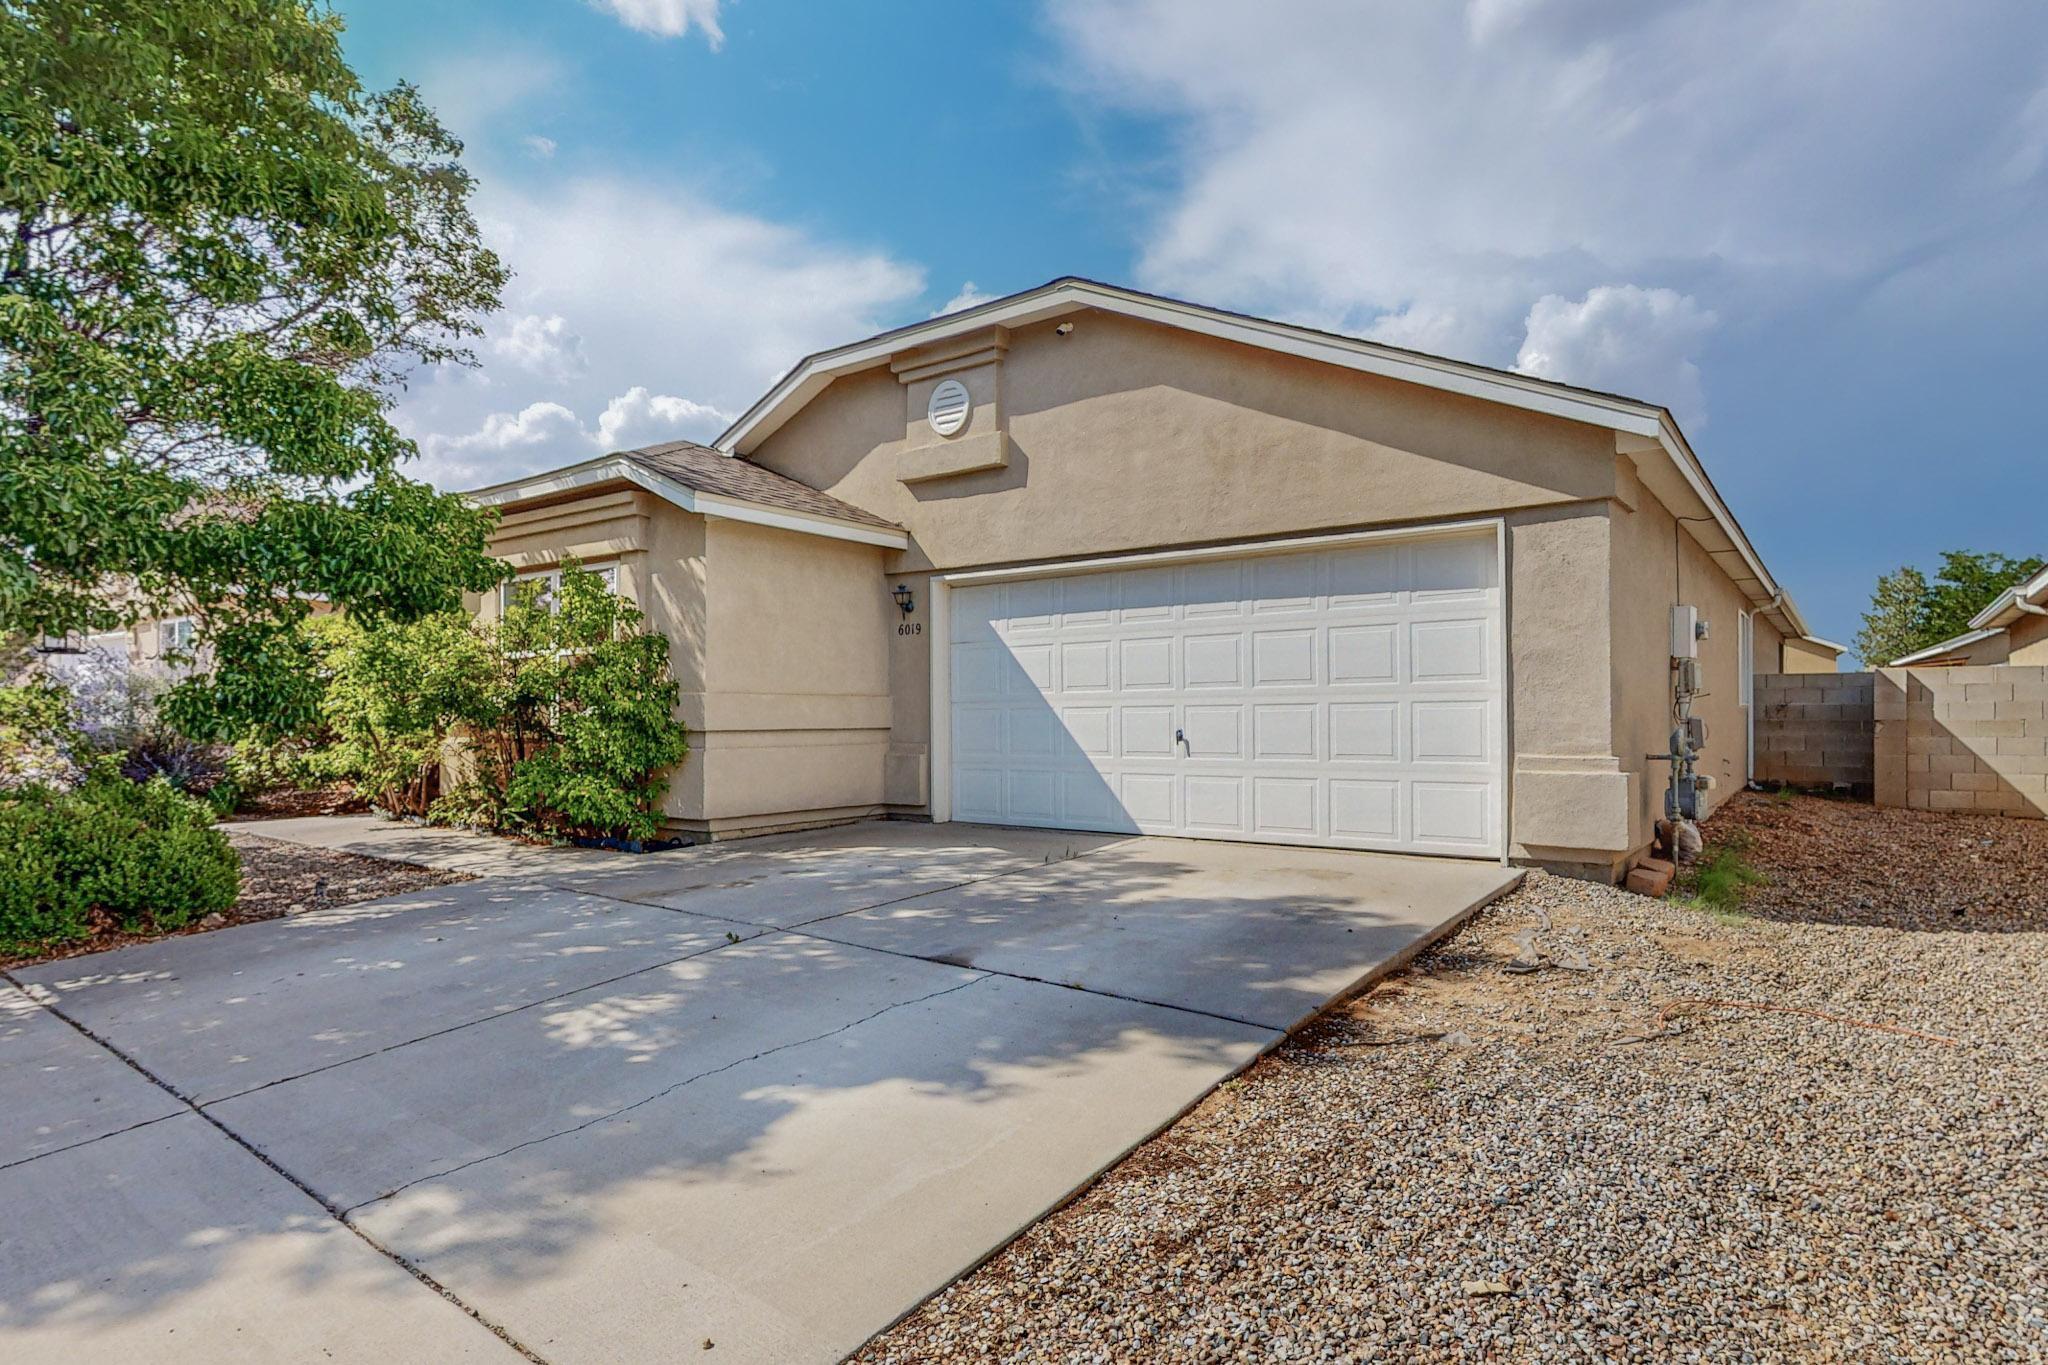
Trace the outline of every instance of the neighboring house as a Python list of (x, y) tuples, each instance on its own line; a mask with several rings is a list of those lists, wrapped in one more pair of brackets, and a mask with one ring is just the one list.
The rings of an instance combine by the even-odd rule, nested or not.
[(2048, 569), (2003, 592), (1969, 621), (1970, 630), (1938, 644), (1890, 661), (1892, 667), (1928, 667), (2048, 664)]
[(1834, 673), (1838, 671), (1840, 656), (1846, 652), (1846, 646), (1812, 636), (1791, 636), (1784, 639), (1781, 672), (1789, 674), (1807, 674)]
[(715, 838), (877, 814), (1507, 858), (1613, 876), (1648, 845), (1661, 810), (1671, 719), (1671, 607), (1690, 603), (1711, 627), (1699, 646), (1713, 803), (1748, 777), (1751, 678), (1801, 665), (1821, 650), (1661, 406), (1072, 279), (807, 357), (709, 448), (681, 442), (604, 457), (471, 494), (504, 513), (493, 549), (525, 574), (549, 571), (571, 555), (606, 569), (669, 638), (693, 746), (666, 799), (671, 827)]

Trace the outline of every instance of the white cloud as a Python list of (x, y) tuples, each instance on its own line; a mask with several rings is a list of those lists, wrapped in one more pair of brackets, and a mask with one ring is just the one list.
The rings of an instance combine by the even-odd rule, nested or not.
[(569, 331), (566, 319), (559, 314), (548, 315), (526, 314), (507, 319), (503, 315), (487, 329), (486, 346), (488, 351), (531, 373), (545, 377), (560, 378), (582, 372), (587, 366), (581, 337)]
[(930, 316), (936, 317), (967, 309), (992, 301), (997, 295), (980, 290), (972, 279), (964, 282), (959, 291)]
[(613, 14), (629, 28), (663, 37), (681, 37), (693, 26), (702, 31), (709, 46), (715, 51), (723, 45), (724, 36), (718, 20), (722, 0), (590, 0), (595, 7)]
[(1673, 410), (1682, 426), (1704, 426), (1704, 400), (1695, 353), (1718, 319), (1690, 297), (1669, 290), (1624, 285), (1595, 287), (1578, 301), (1547, 294), (1531, 307), (1515, 368), (1524, 373), (1633, 397), (1648, 396)]
[[(1254, 23), (1238, 0), (1047, 0), (1066, 75), (1084, 101), (1167, 119), (1174, 133), (1169, 185), (1143, 191), (1139, 282), (1163, 292), (1341, 327), (1498, 364), (1515, 357), (1538, 299), (1589, 300), (1600, 286), (1664, 287), (1740, 326), (1835, 289), (1863, 290), (1897, 272), (1942, 262), (1955, 317), (1984, 302), (1965, 266), (2037, 240), (2048, 201), (2042, 170), (2046, 103), (2030, 103), (2048, 66), (2048, 11), (1871, 0), (1848, 14), (1826, 0), (1483, 0), (1425, 5), (1324, 0), (1261, 8)], [(1698, 337), (1691, 316), (1648, 310), (1630, 325)], [(1683, 373), (1662, 362), (1643, 371), (1650, 383), (1677, 383)]]
[(429, 63), (417, 78), (423, 95), (445, 125), (464, 139), (473, 141), (491, 131), (495, 119), (525, 102), (558, 88), (565, 74), (562, 64), (551, 55), (498, 47), (487, 52), (470, 52)]
[[(473, 487), (666, 436), (712, 436), (803, 355), (895, 325), (926, 288), (922, 271), (881, 251), (833, 242), (776, 222), (731, 211), (693, 191), (650, 180), (548, 179), (525, 192), (487, 181), (476, 207), (486, 238), (516, 273), (478, 351), (482, 376), (447, 370), (419, 378), (403, 397), (396, 419), (423, 451), (416, 472), (446, 488)], [(548, 440), (510, 440), (508, 433), (535, 404), (561, 410)]]
[(708, 440), (732, 423), (733, 414), (685, 398), (652, 394), (643, 386), (636, 386), (611, 401), (600, 417), (594, 442), (605, 452), (636, 448), (665, 440), (681, 439)]
[(521, 143), (532, 155), (541, 159), (551, 159), (558, 149), (558, 143), (553, 139), (539, 134), (528, 134), (521, 139)]

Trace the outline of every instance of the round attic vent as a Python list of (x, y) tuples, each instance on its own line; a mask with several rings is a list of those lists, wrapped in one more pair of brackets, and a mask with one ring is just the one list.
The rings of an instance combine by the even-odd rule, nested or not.
[(964, 385), (958, 380), (948, 379), (938, 384), (932, 392), (928, 405), (928, 418), (931, 428), (940, 435), (949, 437), (958, 433), (966, 424), (971, 406), (970, 396)]

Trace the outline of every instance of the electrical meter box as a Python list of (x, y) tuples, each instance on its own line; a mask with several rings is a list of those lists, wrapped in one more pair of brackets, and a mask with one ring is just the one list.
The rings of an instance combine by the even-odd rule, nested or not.
[(1673, 607), (1671, 617), (1671, 657), (1682, 659), (1696, 658), (1698, 653), (1698, 641), (1701, 635), (1698, 610), (1695, 606), (1682, 604)]

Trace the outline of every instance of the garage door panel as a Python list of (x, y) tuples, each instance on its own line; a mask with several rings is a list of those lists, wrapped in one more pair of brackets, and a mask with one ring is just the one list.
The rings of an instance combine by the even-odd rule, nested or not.
[(1485, 764), (1493, 758), (1488, 741), (1490, 703), (1476, 700), (1461, 701), (1417, 701), (1409, 704), (1411, 743), (1409, 757), (1415, 763), (1462, 763)]
[(1333, 686), (1388, 686), (1400, 682), (1400, 625), (1390, 622), (1332, 627), (1327, 631), (1328, 679)]
[(954, 590), (953, 660), (954, 815), (964, 819), (1473, 855), (1499, 853), (1504, 711), (1495, 541), (1482, 535), (1358, 545), (1305, 553), (1149, 567)]
[(1110, 641), (1105, 640), (1082, 640), (1063, 644), (1060, 649), (1061, 692), (1089, 691), (1109, 692), (1113, 685), (1112, 654)]
[(1331, 703), (1329, 709), (1330, 757), (1334, 761), (1393, 763), (1400, 761), (1401, 705), (1395, 702)]
[(1416, 621), (1409, 626), (1410, 680), (1419, 683), (1444, 682), (1483, 682), (1491, 679), (1489, 642), (1492, 632), (1490, 622), (1482, 619)]
[(1120, 642), (1118, 687), (1124, 691), (1144, 689), (1166, 690), (1173, 686), (1172, 662), (1174, 651), (1174, 640), (1169, 635), (1126, 639)]
[(1182, 676), (1188, 688), (1234, 688), (1242, 686), (1244, 679), (1243, 661), (1244, 641), (1240, 633), (1191, 635), (1182, 640), (1183, 666)]
[(1313, 684), (1315, 677), (1314, 663), (1316, 642), (1315, 632), (1306, 630), (1256, 630), (1252, 636), (1252, 679), (1254, 687), (1269, 687)]

